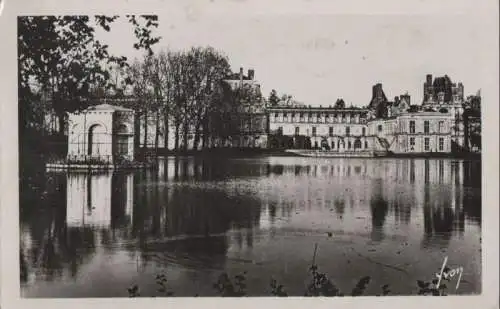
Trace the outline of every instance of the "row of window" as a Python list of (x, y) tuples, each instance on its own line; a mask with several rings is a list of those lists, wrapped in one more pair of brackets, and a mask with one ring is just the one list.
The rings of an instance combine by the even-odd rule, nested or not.
[[(429, 151), (430, 147), (430, 139), (428, 138), (424, 138), (424, 151)], [(438, 143), (438, 149), (439, 151), (443, 151), (444, 149), (444, 138), (439, 138)], [(415, 145), (415, 138), (413, 137), (411, 137), (409, 141), (410, 145), (411, 148), (413, 149)]]
[[(416, 125), (415, 121), (411, 120), (410, 122), (409, 120), (409, 129), (410, 133), (416, 133), (416, 128), (415, 130)], [(430, 134), (430, 121), (426, 120), (424, 122), (424, 133), (428, 134), (429, 132)], [(444, 121), (439, 121), (438, 124), (438, 132), (441, 133), (445, 133), (444, 130)]]
[[(430, 131), (430, 124), (428, 120), (424, 121), (424, 133), (429, 135)], [(409, 132), (411, 133), (409, 134), (416, 133), (415, 125), (415, 121), (410, 121), (409, 124), (410, 128)], [(438, 125), (438, 129), (440, 133), (445, 133), (444, 130), (444, 121), (439, 121)], [(345, 127), (345, 135), (350, 135), (351, 131), (349, 126)], [(312, 136), (316, 136), (317, 134), (317, 127), (312, 127)], [(329, 127), (329, 136), (333, 136), (334, 134), (334, 127)], [(300, 127), (296, 126), (298, 127), (295, 127), (295, 135), (300, 135)], [(378, 124), (377, 129), (380, 133), (383, 129), (383, 126)], [(366, 134), (366, 128), (362, 127), (362, 135), (365, 136)], [(282, 133), (284, 128), (280, 126), (278, 130)]]
[[(312, 136), (317, 136), (317, 127), (312, 127)], [(329, 127), (329, 136), (334, 136), (334, 127)], [(349, 136), (351, 132), (350, 127), (346, 127), (345, 130), (345, 135), (348, 136)], [(295, 135), (300, 135), (300, 127), (295, 127)], [(366, 128), (363, 127), (362, 130), (362, 136), (365, 136), (366, 134)], [(278, 129), (278, 133), (279, 131), (282, 135), (283, 129), (283, 127), (279, 127)]]
[[(329, 119), (330, 115), (328, 114), (318, 114), (310, 112), (306, 114), (309, 116), (307, 117), (311, 118), (316, 117), (314, 118), (319, 118), (324, 116), (327, 119)], [(306, 113), (298, 113), (298, 114), (300, 118), (304, 118)], [(290, 114), (292, 118), (296, 117), (296, 113), (295, 112), (291, 112)], [(283, 115), (284, 119), (288, 117), (288, 113), (284, 111)], [(346, 118), (347, 113), (343, 113), (341, 114), (340, 114), (342, 118)], [(333, 114), (333, 118), (338, 118), (339, 114)], [(277, 118), (279, 117), (279, 113), (275, 113), (274, 115), (276, 119)]]
[[(410, 120), (412, 121), (409, 121), (409, 133), (412, 134), (416, 133), (416, 123), (414, 120)], [(429, 134), (430, 132), (430, 122), (431, 121), (425, 120), (423, 124), (424, 126), (423, 125), (424, 132), (422, 133)], [(441, 133), (446, 133), (445, 130), (444, 121), (439, 121), (438, 124), (438, 132)], [(378, 132), (382, 132), (383, 130), (383, 125), (379, 124), (377, 127)]]
[[(336, 141), (332, 141), (330, 146), (332, 150), (335, 149), (345, 149), (347, 145), (347, 149), (352, 149), (352, 146), (354, 146), (354, 149), (360, 149), (362, 148), (362, 144), (360, 140), (356, 140), (353, 145), (350, 140), (346, 143), (343, 142), (339, 140), (340, 141), (334, 142)], [(364, 147), (366, 150), (369, 146), (367, 141), (365, 141), (364, 143)], [(319, 145), (317, 141), (314, 142), (314, 147), (318, 149)], [(327, 145), (322, 143), (323, 144), (322, 147)]]
[[(346, 118), (341, 118), (340, 121), (335, 121), (338, 119), (336, 118), (325, 118), (324, 120), (321, 118), (316, 118), (314, 121), (313, 118), (300, 118), (297, 122), (303, 122), (314, 123), (312, 122), (319, 123), (366, 123), (366, 119), (362, 118), (363, 119), (350, 118), (349, 120)], [(289, 119), (283, 118), (283, 122), (292, 121), (293, 121), (293, 118)], [(278, 118), (275, 118), (275, 122), (280, 122)]]

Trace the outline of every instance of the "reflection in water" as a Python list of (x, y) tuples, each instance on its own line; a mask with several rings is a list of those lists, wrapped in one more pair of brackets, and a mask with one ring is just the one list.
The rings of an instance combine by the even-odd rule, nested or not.
[[(139, 259), (141, 265), (176, 265), (183, 269), (201, 270), (225, 268), (231, 256), (251, 252), (255, 255), (266, 255), (261, 243), (269, 232), (269, 246), (280, 246), (278, 235), (287, 231), (305, 231), (310, 234), (329, 228), (367, 235), (374, 244), (390, 242), (400, 226), (426, 250), (449, 247), (452, 239), (463, 239), (466, 226), (481, 226), (480, 168), (480, 162), (440, 160), (399, 160), (325, 159), (272, 157), (253, 159), (166, 158), (156, 171), (147, 170), (130, 173), (121, 172), (96, 174), (74, 173), (51, 175), (50, 187), (37, 208), (21, 222), (21, 250), (20, 254), (22, 281), (32, 285), (78, 277), (81, 268), (93, 261), (105, 260), (103, 254), (111, 255), (123, 252), (132, 260)], [(358, 224), (363, 217), (371, 221), (371, 234), (362, 234), (364, 226)], [(293, 250), (310, 250), (306, 244)], [(261, 276), (269, 275), (272, 270), (266, 269)]]
[(370, 202), (370, 207), (372, 219), (372, 230), (371, 239), (374, 241), (382, 241), (384, 238), (384, 225), (388, 211), (388, 205), (387, 201), (383, 198), (382, 191), (382, 183), (379, 179), (374, 182), (373, 196)]

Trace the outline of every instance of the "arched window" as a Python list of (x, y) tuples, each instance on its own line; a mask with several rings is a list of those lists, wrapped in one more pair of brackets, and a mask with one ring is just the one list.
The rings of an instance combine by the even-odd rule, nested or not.
[(102, 125), (98, 124), (94, 124), (89, 128), (88, 135), (88, 155), (94, 156), (98, 156), (102, 152), (104, 139), (105, 129)]
[(354, 149), (360, 149), (362, 146), (361, 141), (358, 139), (356, 139), (354, 143)]

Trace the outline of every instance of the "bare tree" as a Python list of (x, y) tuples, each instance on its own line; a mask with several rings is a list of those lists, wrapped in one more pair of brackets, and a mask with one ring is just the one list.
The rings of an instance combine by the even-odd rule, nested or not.
[(135, 111), (136, 115), (134, 123), (134, 131), (137, 132), (134, 136), (134, 145), (137, 150), (140, 146), (140, 137), (138, 133), (140, 132), (141, 118), (144, 119), (144, 142), (143, 147), (147, 148), (148, 130), (148, 116), (150, 108), (150, 104), (153, 96), (147, 67), (149, 64), (148, 60), (151, 56), (147, 56), (141, 61), (135, 60), (133, 64), (127, 69), (127, 82), (132, 85), (132, 91), (135, 99), (133, 102), (129, 102), (128, 107), (133, 109)]
[(154, 116), (155, 132), (154, 139), (154, 143), (155, 153), (159, 153), (158, 152), (160, 129), (160, 115), (163, 108), (164, 102), (164, 70), (162, 70), (162, 64), (161, 59), (159, 55), (153, 55), (150, 57), (148, 57), (146, 65), (147, 75), (148, 79), (153, 91), (153, 100), (149, 106), (150, 111)]

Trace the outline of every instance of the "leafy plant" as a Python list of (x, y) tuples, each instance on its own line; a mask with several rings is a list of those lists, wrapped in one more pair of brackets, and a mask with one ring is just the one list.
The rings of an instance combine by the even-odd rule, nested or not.
[[(307, 290), (304, 295), (312, 297), (313, 296), (346, 296), (325, 274), (318, 271), (318, 266), (313, 264), (310, 268), (312, 278), (310, 282), (307, 286)], [(223, 273), (218, 277), (217, 281), (213, 286), (221, 297), (240, 297), (247, 296), (246, 271), (231, 278), (227, 273)], [(446, 267), (443, 271), (443, 278), (438, 288), (438, 279), (434, 279), (430, 281), (417, 280), (417, 285), (419, 289), (418, 295), (446, 296), (447, 285), (442, 281), (450, 281), (450, 277), (446, 274), (450, 271)], [(371, 276), (363, 276), (357, 283), (351, 291), (350, 296), (363, 296), (371, 280)], [(270, 282), (270, 293), (272, 296), (283, 297), (289, 296), (283, 285), (279, 283), (276, 279), (272, 278)], [(165, 274), (160, 274), (156, 276), (156, 282), (158, 286), (158, 292), (162, 293), (167, 296), (172, 296), (174, 293), (167, 288), (167, 280)], [(128, 289), (129, 297), (136, 297), (140, 296), (139, 287), (134, 285)], [(381, 293), (376, 296), (386, 296), (392, 293), (388, 284), (381, 285)], [(193, 296), (197, 297), (200, 295), (196, 294)]]
[(366, 277), (361, 278), (358, 282), (354, 288), (351, 293), (352, 296), (359, 296), (363, 295), (367, 287), (367, 286), (371, 280), (372, 279), (368, 276), (364, 276)]
[(276, 279), (275, 281), (274, 277), (271, 281), (270, 285), (271, 287), (271, 294), (274, 296), (284, 297), (288, 296), (288, 295), (285, 290), (283, 285), (279, 284), (278, 283)]
[(389, 288), (389, 286), (390, 285), (386, 284), (381, 287), (382, 289), (382, 295), (385, 296), (389, 295), (390, 291), (391, 292)]
[(139, 288), (137, 284), (134, 284), (134, 285), (130, 287), (126, 290), (128, 290), (129, 297), (133, 298), (136, 297), (140, 296), (140, 293)]
[(344, 296), (332, 281), (323, 273), (318, 272), (318, 267), (315, 265), (311, 265), (310, 269), (312, 276), (312, 281), (308, 284), (307, 289), (305, 296)]
[(227, 273), (222, 273), (219, 277), (217, 281), (214, 285), (214, 287), (222, 297), (241, 297), (246, 295), (246, 272), (242, 272), (244, 273), (234, 276), (234, 284)]
[(446, 291), (447, 287), (446, 284), (442, 283), (438, 286), (437, 287), (438, 281), (438, 279), (433, 279), (431, 282), (427, 281), (417, 280), (417, 285), (419, 289), (418, 294), (419, 295), (423, 295), (442, 296), (447, 296)]
[(156, 276), (156, 283), (158, 286), (158, 292), (162, 293), (166, 296), (172, 296), (174, 293), (168, 289), (167, 284), (167, 279), (165, 274), (160, 274)]

